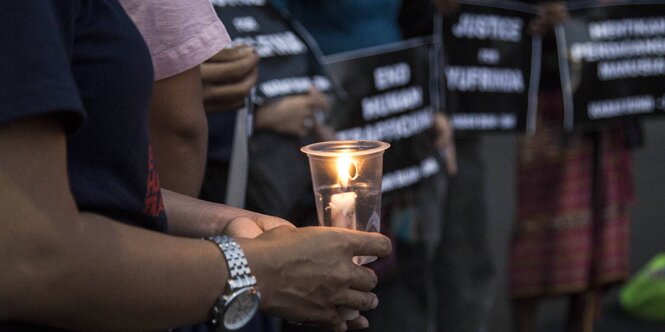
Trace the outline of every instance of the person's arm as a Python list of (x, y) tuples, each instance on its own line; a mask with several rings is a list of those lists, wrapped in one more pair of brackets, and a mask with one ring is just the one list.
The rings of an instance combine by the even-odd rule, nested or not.
[(160, 183), (162, 187), (194, 197), (198, 196), (203, 179), (207, 152), (208, 126), (202, 103), (201, 80), (199, 67), (197, 66), (184, 72), (155, 82), (153, 94), (149, 112), (149, 132), (155, 160), (160, 177)]
[(7, 124), (0, 126), (0, 213), (3, 217), (0, 223), (0, 262), (3, 271), (0, 275), (0, 320), (24, 321), (70, 329), (95, 330), (138, 330), (161, 329), (204, 321), (217, 296), (222, 292), (226, 278), (226, 268), (218, 249), (207, 241), (174, 237), (125, 225), (96, 214), (79, 212), (69, 189), (64, 134), (57, 122), (47, 116)]
[[(75, 330), (153, 330), (204, 322), (215, 300), (221, 293), (227, 278), (226, 266), (219, 250), (212, 243), (198, 239), (179, 238), (125, 225), (102, 216), (78, 211), (69, 188), (64, 133), (58, 122), (47, 116), (22, 120), (0, 126), (0, 225), (0, 262), (4, 270), (0, 275), (0, 321), (21, 321)], [(326, 327), (344, 330), (348, 324), (337, 314), (336, 305), (363, 310), (376, 307), (375, 295), (368, 292), (376, 284), (376, 275), (367, 268), (354, 265), (350, 257), (358, 255), (386, 256), (390, 251), (390, 241), (382, 235), (378, 234), (319, 227), (303, 229), (277, 227), (251, 240), (240, 240), (263, 296), (261, 306), (269, 312), (292, 321), (315, 322)]]

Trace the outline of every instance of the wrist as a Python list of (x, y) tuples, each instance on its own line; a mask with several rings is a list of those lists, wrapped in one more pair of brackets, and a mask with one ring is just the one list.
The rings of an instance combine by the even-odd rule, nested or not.
[(254, 115), (254, 128), (258, 130), (266, 129), (270, 127), (269, 120), (270, 114), (267, 114), (273, 111), (275, 107), (271, 104), (265, 105), (260, 107), (255, 110)]
[(246, 325), (250, 321), (257, 311), (259, 306), (260, 294), (257, 286), (256, 279), (252, 273), (243, 250), (238, 242), (227, 236), (212, 236), (203, 239), (213, 242), (219, 249), (225, 261), (228, 272), (228, 279), (224, 291), (218, 297), (216, 302), (211, 310), (209, 322), (211, 326), (215, 327), (217, 331), (231, 331), (239, 329)]

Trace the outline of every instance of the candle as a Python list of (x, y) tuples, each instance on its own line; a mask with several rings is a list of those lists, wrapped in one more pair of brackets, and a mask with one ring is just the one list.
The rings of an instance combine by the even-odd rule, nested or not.
[(344, 193), (335, 194), (331, 196), (330, 206), (332, 226), (350, 229), (356, 229), (357, 227), (355, 208), (357, 195), (353, 192), (342, 192)]
[[(331, 215), (332, 226), (353, 229), (357, 229), (356, 214), (356, 193), (350, 191), (332, 195), (329, 203)], [(337, 167), (338, 179), (341, 189), (344, 190), (348, 188), (350, 180), (357, 178), (357, 170), (353, 161), (347, 154), (341, 154), (337, 160)], [(339, 308), (338, 310), (341, 316), (346, 320), (352, 320), (359, 316), (359, 311), (348, 308)]]

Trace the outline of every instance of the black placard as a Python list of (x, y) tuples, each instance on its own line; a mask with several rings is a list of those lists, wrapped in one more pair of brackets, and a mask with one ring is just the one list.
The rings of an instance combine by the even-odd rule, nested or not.
[(345, 92), (345, 98), (336, 100), (330, 115), (330, 123), (337, 131), (337, 139), (364, 139), (385, 141), (391, 144), (384, 156), (384, 173), (382, 189), (384, 193), (411, 186), (438, 172), (440, 168), (433, 145), (432, 126), (431, 85), (431, 38), (410, 40), (393, 44), (330, 56), (323, 59), (332, 78)]
[(541, 46), (540, 38), (531, 35), (528, 30), (529, 22), (534, 15), (535, 7), (517, 2), (485, 1), (460, 1), (459, 11), (453, 14), (437, 17), (435, 24), (435, 38), (440, 39), (443, 56), (443, 66), (438, 66), (444, 91), (443, 102), (456, 131), (495, 131), (520, 132), (534, 130), (537, 95), (540, 70)]
[(312, 85), (322, 92), (334, 90), (329, 78), (320, 65), (319, 52), (315, 43), (311, 42), (311, 38), (304, 30), (265, 0), (212, 0), (216, 13), (225, 26), (234, 43), (254, 46), (261, 57), (255, 102), (259, 105), (285, 96), (306, 93)]
[(569, 4), (570, 18), (556, 28), (556, 33), (565, 109), (564, 127), (568, 129), (591, 127), (597, 124), (608, 120), (633, 116), (665, 114), (665, 4), (654, 1), (643, 1), (623, 2), (610, 5), (601, 5), (598, 1)]

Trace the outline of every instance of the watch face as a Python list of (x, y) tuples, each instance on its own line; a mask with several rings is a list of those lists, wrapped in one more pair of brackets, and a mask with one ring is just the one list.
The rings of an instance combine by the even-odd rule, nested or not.
[(228, 330), (235, 330), (241, 328), (251, 320), (259, 306), (259, 297), (255, 287), (249, 287), (248, 288), (242, 289), (235, 293), (233, 297), (228, 299), (226, 309), (223, 315), (223, 325)]

